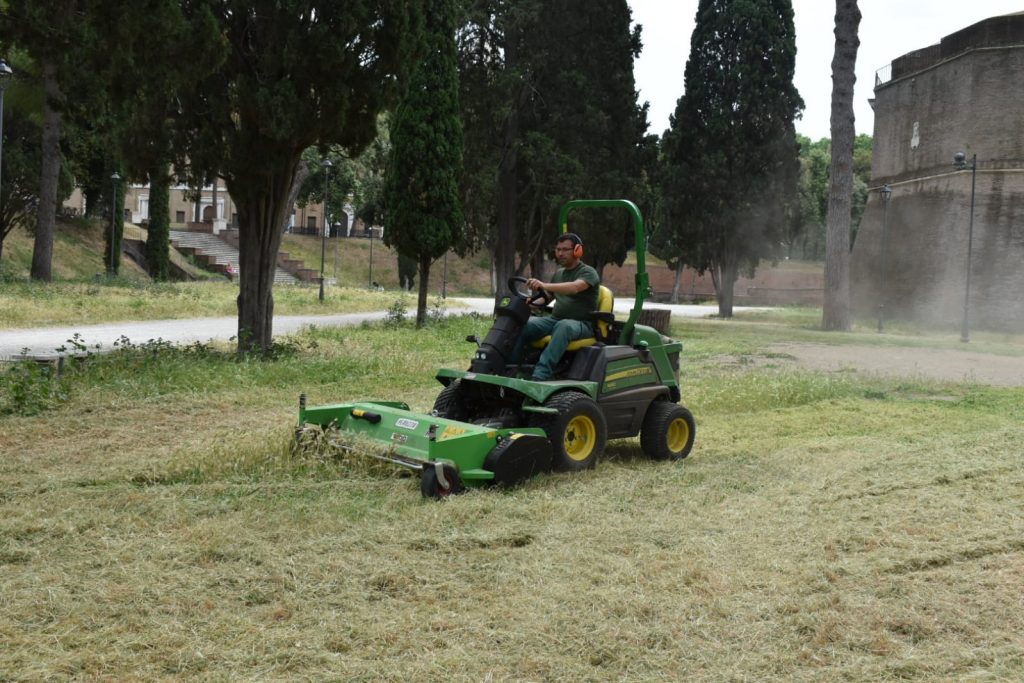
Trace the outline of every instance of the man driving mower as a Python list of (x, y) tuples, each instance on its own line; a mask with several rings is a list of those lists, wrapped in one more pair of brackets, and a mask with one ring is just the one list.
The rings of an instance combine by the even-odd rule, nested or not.
[(562, 233), (557, 240), (555, 248), (555, 259), (559, 266), (549, 283), (530, 277), (525, 284), (538, 295), (534, 298), (534, 302), (542, 300), (549, 305), (554, 298), (554, 306), (551, 316), (530, 316), (511, 354), (511, 363), (519, 363), (526, 346), (550, 334), (551, 338), (533, 369), (532, 380), (544, 381), (552, 378), (553, 370), (571, 341), (594, 336), (592, 313), (598, 306), (600, 277), (594, 268), (582, 262), (583, 250), (582, 240), (575, 233)]

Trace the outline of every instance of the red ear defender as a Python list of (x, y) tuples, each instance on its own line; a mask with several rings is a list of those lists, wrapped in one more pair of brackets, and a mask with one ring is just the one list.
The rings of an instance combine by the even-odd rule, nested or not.
[(561, 239), (571, 240), (573, 243), (573, 256), (577, 259), (582, 258), (584, 251), (582, 241), (577, 234), (569, 232), (565, 232)]

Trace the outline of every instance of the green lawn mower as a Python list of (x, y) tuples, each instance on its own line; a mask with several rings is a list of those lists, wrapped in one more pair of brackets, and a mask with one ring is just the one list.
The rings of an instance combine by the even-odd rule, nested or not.
[(468, 370), (441, 369), (436, 376), (443, 386), (429, 415), (411, 412), (406, 403), (379, 401), (308, 407), (300, 396), (299, 429), (308, 425), (333, 426), (386, 446), (374, 456), (420, 472), (422, 495), (436, 499), (460, 492), (467, 486), (514, 485), (544, 471), (576, 471), (593, 467), (600, 458), (608, 439), (640, 436), (641, 449), (653, 460), (685, 459), (693, 445), (696, 424), (690, 411), (680, 405), (679, 358), (682, 344), (637, 321), (651, 291), (645, 265), (645, 236), (641, 214), (635, 204), (626, 200), (574, 200), (561, 207), (559, 222), (562, 233), (568, 232), (568, 215), (573, 209), (619, 207), (632, 215), (637, 247), (636, 299), (627, 321), (614, 319), (612, 292), (601, 285), (598, 310), (594, 314), (596, 337), (572, 341), (550, 381), (526, 380), (547, 339), (540, 340), (518, 365), (510, 362), (511, 351), (540, 293), (521, 291), (526, 278), (510, 278), (509, 293), (496, 304), (494, 324), (482, 342), (474, 336), (467, 338), (477, 346)]

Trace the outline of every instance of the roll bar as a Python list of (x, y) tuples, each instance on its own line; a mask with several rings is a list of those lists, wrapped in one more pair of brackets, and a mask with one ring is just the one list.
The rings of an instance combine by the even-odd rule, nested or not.
[(634, 202), (623, 199), (582, 199), (569, 201), (560, 208), (559, 223), (562, 235), (568, 232), (568, 215), (571, 210), (581, 208), (625, 208), (632, 217), (634, 226), (637, 266), (635, 277), (635, 302), (621, 333), (622, 339), (631, 343), (634, 327), (641, 313), (644, 301), (653, 294), (646, 269), (645, 259), (647, 246), (641, 213)]

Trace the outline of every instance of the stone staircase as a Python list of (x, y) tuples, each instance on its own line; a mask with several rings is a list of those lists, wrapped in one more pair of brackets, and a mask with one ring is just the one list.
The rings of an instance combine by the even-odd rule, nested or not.
[[(237, 248), (217, 236), (204, 232), (170, 230), (170, 240), (173, 246), (184, 254), (193, 256), (200, 263), (209, 269), (226, 274), (230, 265), (236, 275), (230, 279), (236, 280), (239, 269), (239, 254)], [(280, 267), (276, 267), (274, 284), (295, 284), (299, 282), (298, 278)]]

